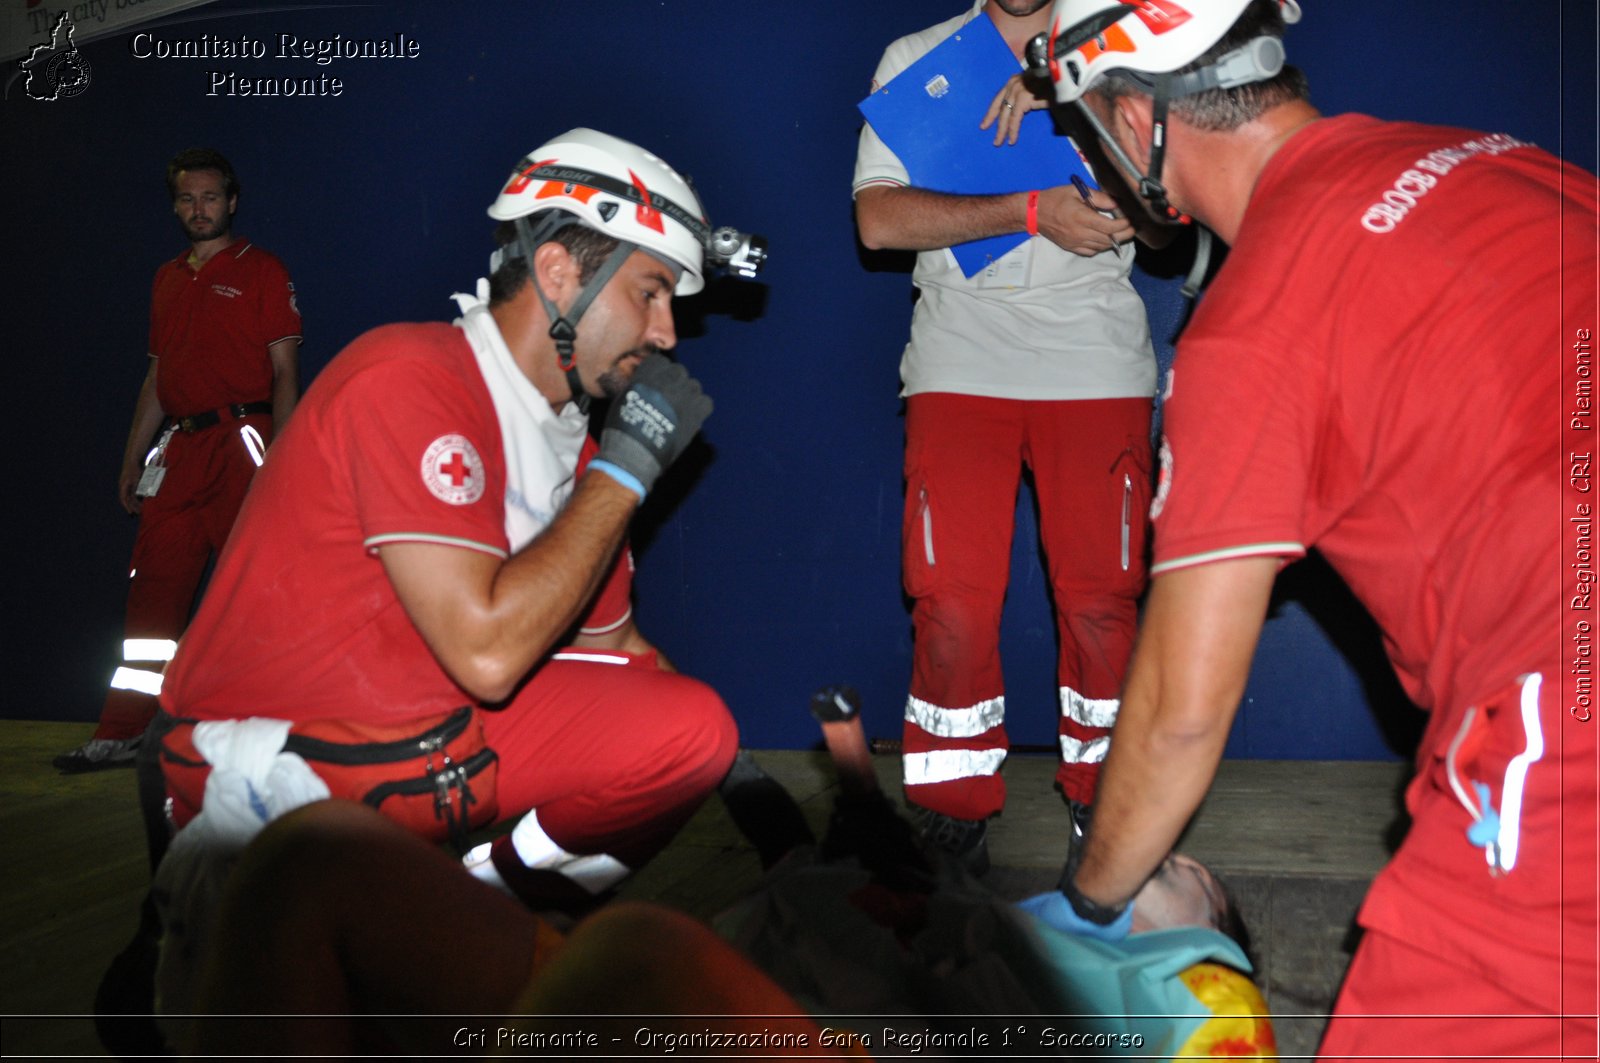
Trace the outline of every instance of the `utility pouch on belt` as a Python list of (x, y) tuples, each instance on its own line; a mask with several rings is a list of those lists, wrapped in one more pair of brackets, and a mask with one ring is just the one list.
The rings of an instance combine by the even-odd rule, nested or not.
[[(464, 852), (467, 833), (493, 821), (497, 815), (496, 789), (497, 754), (487, 747), (475, 708), (464, 705), (435, 725), (407, 733), (394, 724), (318, 721), (295, 724), (283, 750), (300, 755), (327, 784), (333, 796), (363, 801), (415, 834), (436, 842), (448, 839)], [(211, 770), (191, 745), (193, 720), (183, 719), (162, 744), (162, 762), (175, 801), (183, 800), (197, 810), (204, 791), (204, 776)]]

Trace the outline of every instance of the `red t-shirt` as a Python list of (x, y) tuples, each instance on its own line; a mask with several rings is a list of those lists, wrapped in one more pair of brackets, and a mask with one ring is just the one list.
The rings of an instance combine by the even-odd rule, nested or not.
[(164, 411), (179, 417), (240, 403), (270, 400), (273, 374), (266, 350), (277, 340), (301, 337), (301, 322), (290, 277), (276, 256), (240, 239), (211, 258), (197, 272), (188, 266), (188, 251), (158, 268), (152, 287), (149, 353), (159, 359), (158, 398)]
[[(341, 718), (376, 722), (431, 717), (472, 701), (441, 668), (404, 611), (376, 553), (377, 543), (402, 541), (436, 542), (507, 557), (509, 544), (504, 529), (505, 469), (499, 422), (470, 346), (460, 330), (442, 323), (386, 325), (360, 336), (319, 375), (258, 473), (203, 602), (166, 674), (161, 701), (168, 713), (209, 719), (260, 716), (294, 720)], [(625, 551), (583, 621), (591, 631), (613, 628), (628, 615), (631, 563)]]
[(1234, 247), (1179, 345), (1165, 416), (1162, 481), (1154, 505), (1155, 575), (1208, 560), (1251, 555), (1298, 556), (1314, 545), (1343, 577), (1381, 627), (1390, 657), (1410, 696), (1422, 707), (1454, 713), (1525, 672), (1559, 667), (1560, 518), (1563, 322), (1593, 322), (1595, 293), (1561, 283), (1563, 269), (1593, 258), (1596, 219), (1592, 203), (1563, 196), (1563, 170), (1574, 193), (1591, 181), (1544, 152), (1504, 136), (1346, 116), (1319, 120), (1295, 135), (1270, 161), (1257, 185)]
[[(1542, 672), (1548, 689), (1563, 674), (1562, 485), (1567, 475), (1561, 376), (1574, 330), (1593, 327), (1596, 218), (1592, 177), (1510, 137), (1347, 116), (1318, 121), (1292, 136), (1261, 174), (1233, 249), (1178, 348), (1166, 419), (1162, 482), (1154, 502), (1155, 578), (1183, 566), (1242, 555), (1293, 557), (1317, 547), (1374, 616), (1395, 669), (1412, 699), (1433, 713), (1406, 803), (1416, 818), (1405, 845), (1373, 884), (1361, 913), (1362, 925), (1398, 937), (1545, 1007), (1559, 994), (1563, 941), (1593, 939), (1593, 880), (1563, 908), (1563, 859), (1592, 860), (1595, 805), (1566, 774), (1583, 768), (1588, 729), (1562, 735), (1557, 700), (1547, 696), (1535, 726), (1509, 690), (1522, 673)], [(1445, 763), (1471, 706), (1480, 729), (1457, 765), (1468, 780), (1485, 782), (1501, 816), (1514, 818), (1522, 839), (1522, 860), (1511, 874), (1491, 877), (1483, 852), (1467, 838), (1472, 818), (1449, 791)], [(1540, 733), (1544, 760), (1534, 765), (1517, 809), (1505, 805), (1512, 756), (1531, 756)]]

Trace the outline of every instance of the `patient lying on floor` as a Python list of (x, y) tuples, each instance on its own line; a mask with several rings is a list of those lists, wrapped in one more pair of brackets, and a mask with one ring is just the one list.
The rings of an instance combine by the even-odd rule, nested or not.
[[(506, 896), (462, 872), (459, 863), (358, 804), (322, 801), (273, 824), (250, 847), (225, 901), (221, 936), (211, 944), (198, 1012), (235, 1017), (194, 1027), (187, 1047), (207, 1055), (237, 1051), (346, 1054), (361, 1049), (452, 1051), (495, 1048), (491, 1042), (451, 1043), (457, 1023), (393, 1021), (393, 1016), (505, 1015), (509, 1037), (564, 1035), (571, 1021), (526, 1016), (679, 1015), (682, 1021), (652, 1020), (655, 1033), (667, 1038), (706, 1029), (779, 1035), (774, 1054), (838, 1054), (822, 1041), (822, 1029), (854, 1031), (853, 1054), (889, 1046), (889, 1038), (986, 1037), (992, 1048), (1021, 1015), (1040, 1015), (1060, 1048), (1073, 1036), (1154, 1056), (1206, 1054), (1208, 1045), (1227, 1040), (1230, 1055), (1271, 1055), (1271, 1032), (1259, 997), (1238, 970), (1249, 966), (1243, 949), (1215, 930), (1232, 908), (1214, 877), (1188, 857), (1172, 856), (1139, 896), (1139, 931), (1117, 946), (1060, 935), (938, 862), (888, 861), (877, 872), (839, 850), (840, 838), (879, 837), (871, 862), (898, 849), (902, 820), (885, 803), (866, 815), (846, 808), (822, 845), (790, 852), (758, 891), (717, 922), (725, 940), (683, 914), (637, 903), (606, 907), (565, 936)], [(752, 1020), (694, 1019), (698, 1016), (754, 1015)], [(370, 1023), (350, 1018), (362, 1014), (392, 1017)], [(619, 1017), (630, 1037), (639, 1022)]]
[(1184, 926), (1211, 927), (1227, 935), (1248, 951), (1247, 933), (1237, 907), (1221, 881), (1203, 864), (1191, 857), (1180, 853), (1173, 853), (1166, 858), (1138, 895), (1133, 914), (1133, 933)]
[(735, 821), (757, 846), (768, 872), (761, 890), (718, 920), (717, 927), (815, 1016), (882, 1015), (910, 1017), (912, 1030), (938, 1030), (941, 1016), (956, 1015), (969, 1036), (1004, 1039), (1019, 1016), (1073, 1017), (1050, 1028), (1069, 1039), (1035, 1047), (1134, 1048), (1143, 1056), (1205, 1055), (1273, 1056), (1275, 1048), (1266, 1006), (1246, 973), (1252, 969), (1243, 923), (1222, 885), (1197, 860), (1174, 854), (1165, 861), (1133, 902), (1133, 934), (1114, 944), (1068, 934), (997, 896), (940, 853), (924, 845), (909, 823), (880, 791), (859, 720), (859, 699), (846, 686), (819, 690), (810, 703), (838, 773), (840, 794), (825, 837), (815, 846), (787, 796), (742, 753), (720, 793)]
[(1264, 1003), (1245, 973), (1251, 969), (1241, 921), (1223, 886), (1204, 866), (1184, 855), (1171, 855), (1134, 901), (1134, 933), (1122, 942), (1106, 943), (1062, 933), (1003, 899), (941, 855), (923, 848), (909, 824), (873, 786), (844, 795), (821, 843), (794, 847), (771, 866), (761, 888), (716, 921), (716, 927), (813, 1015), (856, 1025), (860, 1014), (891, 1017), (871, 1024), (881, 1044), (898, 1030), (963, 1030), (997, 1044), (1022, 1016), (1052, 1016), (1057, 1035), (1156, 1056), (1193, 1054), (1224, 1040), (1231, 1055), (1271, 1056), (1274, 1045)]
[[(1265, 1005), (1244, 974), (1251, 968), (1235, 908), (1211, 872), (1187, 856), (1170, 856), (1134, 901), (1134, 934), (1113, 945), (1059, 933), (996, 895), (921, 843), (905, 818), (860, 774), (841, 771), (842, 793), (822, 843), (814, 843), (791, 799), (744, 756), (723, 796), (743, 830), (758, 822), (784, 825), (779, 836), (754, 837), (768, 871), (759, 889), (716, 921), (720, 939), (699, 922), (657, 906), (605, 908), (564, 937), (537, 916), (461, 870), (459, 863), (360, 805), (326, 801), (285, 817), (253, 842), (229, 887), (218, 939), (210, 943), (198, 1012), (240, 1016), (187, 1031), (200, 1051), (345, 1052), (367, 1045), (419, 1049), (494, 1048), (484, 1041), (442, 1046), (436, 1023), (371, 1025), (349, 1015), (521, 1015), (505, 1027), (529, 1035), (562, 1034), (562, 1021), (529, 1015), (750, 1015), (760, 1030), (784, 1034), (775, 1054), (839, 1054), (820, 1035), (825, 1028), (853, 1030), (852, 1055), (910, 1036), (949, 1048), (981, 1047), (936, 1039), (969, 1037), (995, 1048), (1020, 1015), (1048, 1016), (1028, 1029), (1053, 1031), (1053, 1047), (1125, 1047), (1146, 1057), (1203, 1054), (1221, 1042), (1233, 1056), (1274, 1054)], [(682, 1032), (708, 1027), (709, 1020), (684, 1019)], [(672, 1037), (674, 1024), (658, 1018), (655, 1030)], [(250, 1021), (244, 1015), (301, 1016)]]

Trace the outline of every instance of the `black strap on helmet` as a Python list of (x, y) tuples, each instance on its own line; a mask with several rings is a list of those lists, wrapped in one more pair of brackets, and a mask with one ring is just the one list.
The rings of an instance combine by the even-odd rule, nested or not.
[(1158, 76), (1152, 109), (1152, 131), (1149, 166), (1149, 172), (1140, 176), (1140, 192), (1150, 203), (1153, 210), (1159, 214), (1173, 220), (1188, 221), (1168, 201), (1166, 188), (1160, 179), (1164, 161), (1170, 99), (1171, 76), (1165, 74)]
[(1104, 147), (1110, 152), (1126, 173), (1138, 179), (1138, 193), (1149, 202), (1153, 211), (1171, 220), (1187, 223), (1188, 219), (1169, 205), (1165, 187), (1159, 179), (1164, 156), (1167, 112), (1167, 98), (1159, 88), (1154, 99), (1152, 144), (1148, 171), (1135, 163), (1092, 110), (1080, 100), (1078, 104), (1079, 110), (1097, 134)]
[(536, 225), (530, 225), (526, 217), (514, 218), (517, 238), (505, 253), (525, 258), (528, 264), (529, 279), (551, 323), (548, 334), (556, 346), (559, 366), (565, 373), (573, 399), (580, 411), (587, 413), (591, 399), (584, 388), (575, 363), (575, 345), (577, 324), (591, 303), (636, 248), (634, 244), (619, 240), (617, 246), (581, 289), (576, 299), (564, 312), (559, 310), (541, 287), (533, 266), (534, 251), (566, 226), (583, 223), (576, 217), (560, 210), (545, 211)]
[[(1127, 81), (1152, 98), (1152, 140), (1148, 172), (1135, 165), (1082, 99), (1077, 100), (1080, 109), (1125, 170), (1139, 179), (1139, 193), (1149, 201), (1154, 211), (1174, 221), (1188, 221), (1169, 203), (1164, 185), (1160, 179), (1164, 156), (1170, 101), (1216, 88), (1226, 89), (1271, 79), (1281, 71), (1286, 57), (1281, 39), (1264, 34), (1223, 55), (1207, 66), (1181, 75), (1166, 73), (1149, 74), (1124, 67), (1107, 71), (1104, 76)], [(1076, 48), (1125, 14), (1126, 10), (1114, 8), (1075, 28), (1055, 42), (1056, 58)], [(1040, 47), (1041, 61), (1048, 44)]]

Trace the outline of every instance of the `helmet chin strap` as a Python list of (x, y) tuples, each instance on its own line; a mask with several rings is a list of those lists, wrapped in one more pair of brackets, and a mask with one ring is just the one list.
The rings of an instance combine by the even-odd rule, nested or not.
[[(1128, 81), (1152, 98), (1152, 133), (1148, 174), (1143, 172), (1130, 158), (1080, 96), (1077, 102), (1079, 109), (1126, 172), (1138, 177), (1138, 190), (1157, 213), (1171, 220), (1186, 224), (1191, 220), (1171, 206), (1165, 188), (1160, 179), (1164, 157), (1170, 100), (1189, 96), (1215, 88), (1228, 89), (1273, 78), (1283, 70), (1285, 56), (1282, 40), (1264, 34), (1223, 55), (1206, 67), (1179, 75), (1168, 73), (1149, 74), (1126, 68), (1108, 71), (1106, 75)], [(1297, 20), (1299, 6), (1289, 3), (1294, 11)]]
[[(1168, 113), (1173, 79), (1171, 75), (1163, 74), (1155, 77), (1152, 84), (1146, 86), (1152, 93), (1152, 139), (1148, 173), (1138, 167), (1093, 111), (1080, 99), (1076, 104), (1100, 139), (1126, 173), (1137, 178), (1139, 194), (1148, 201), (1156, 214), (1181, 224), (1190, 224), (1192, 219), (1174, 208), (1170, 203), (1165, 186), (1160, 179), (1164, 158)], [(1191, 300), (1196, 298), (1208, 267), (1211, 253), (1211, 232), (1203, 226), (1198, 226), (1196, 255), (1182, 289), (1182, 295)]]
[(514, 220), (522, 253), (528, 263), (529, 279), (551, 323), (548, 334), (555, 343), (559, 366), (565, 374), (573, 401), (581, 412), (587, 413), (592, 399), (584, 387), (575, 362), (575, 345), (577, 324), (591, 303), (637, 247), (623, 240), (594, 273), (565, 312), (559, 311), (540, 285), (533, 265), (535, 248), (547, 240), (564, 225), (559, 224), (541, 224), (536, 231), (522, 216)]
[(1097, 134), (1101, 141), (1125, 172), (1137, 179), (1139, 194), (1149, 202), (1155, 213), (1170, 220), (1186, 224), (1191, 220), (1170, 205), (1165, 187), (1160, 178), (1164, 157), (1169, 98), (1167, 93), (1169, 79), (1168, 75), (1160, 75), (1154, 87), (1152, 102), (1152, 140), (1148, 173), (1136, 164), (1089, 106), (1080, 98), (1077, 102), (1077, 107)]
[[(1109, 71), (1106, 76), (1124, 78), (1152, 97), (1152, 127), (1149, 169), (1147, 173), (1137, 166), (1080, 96), (1076, 101), (1078, 108), (1124, 171), (1138, 179), (1138, 193), (1149, 202), (1156, 213), (1178, 223), (1189, 224), (1192, 219), (1173, 208), (1160, 178), (1163, 166), (1170, 100), (1217, 88), (1227, 89), (1271, 79), (1282, 71), (1286, 57), (1281, 39), (1264, 34), (1229, 52), (1206, 67), (1179, 75), (1169, 73), (1147, 74), (1128, 69)], [(1196, 258), (1181, 292), (1192, 300), (1198, 293), (1209, 263), (1212, 235), (1208, 228), (1198, 225)], [(1286, 22), (1298, 22), (1300, 13), (1295, 0), (1280, 0)]]

